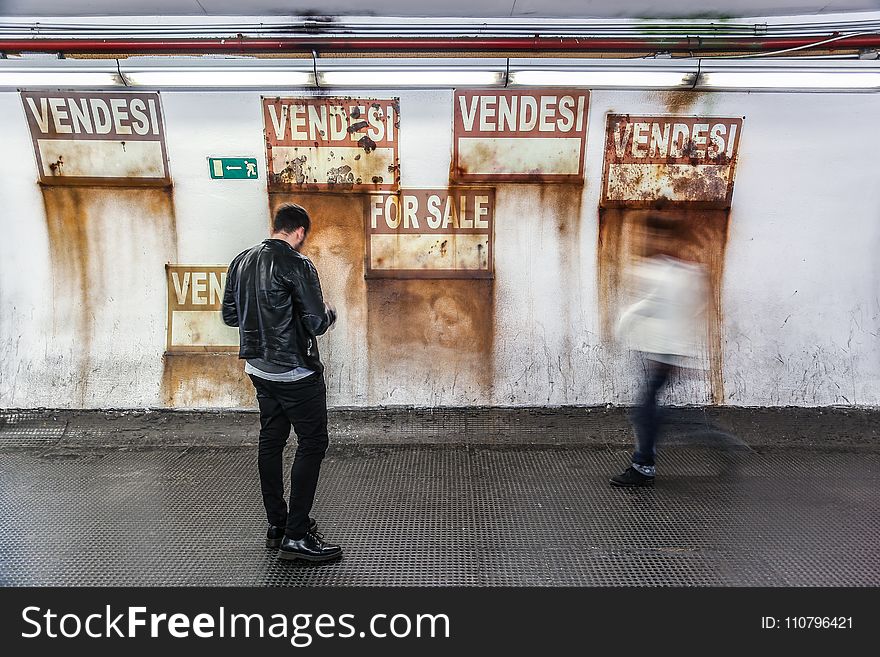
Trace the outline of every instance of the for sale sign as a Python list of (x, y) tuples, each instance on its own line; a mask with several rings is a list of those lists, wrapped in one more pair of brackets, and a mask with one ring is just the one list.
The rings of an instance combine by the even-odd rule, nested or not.
[(403, 189), (397, 194), (370, 194), (365, 221), (367, 228), (367, 276), (393, 278), (487, 278), (493, 275), (493, 239), (495, 204), (494, 188)]

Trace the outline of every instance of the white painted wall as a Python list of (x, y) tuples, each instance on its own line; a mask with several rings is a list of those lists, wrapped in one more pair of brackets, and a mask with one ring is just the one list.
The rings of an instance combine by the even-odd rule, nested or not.
[[(173, 182), (174, 223), (157, 211), (119, 195), (89, 205), (95, 273), (90, 316), (83, 320), (76, 298), (57, 298), (74, 287), (53, 279), (46, 214), (38, 184), (33, 151), (18, 93), (0, 92), (0, 138), (5, 166), (0, 181), (0, 407), (145, 407), (165, 404), (163, 362), (166, 322), (164, 263), (221, 264), (265, 236), (269, 213), (259, 93), (161, 92)], [(880, 405), (880, 267), (880, 189), (878, 173), (880, 94), (719, 93), (702, 95), (681, 113), (744, 116), (723, 285), (725, 403), (736, 405)], [(328, 299), (340, 303), (340, 325), (323, 339), (331, 406), (420, 405), (585, 405), (630, 403), (639, 376), (638, 364), (616, 346), (602, 343), (598, 334), (597, 225), (606, 113), (668, 114), (670, 97), (658, 92), (592, 92), (585, 175), (578, 218), (569, 216), (573, 201), (550, 187), (505, 185), (497, 187), (494, 333), (491, 386), (480, 385), (465, 364), (449, 370), (450, 354), (440, 347), (422, 346), (412, 360), (433, 365), (387, 368), (368, 353), (367, 314), (362, 304), (343, 305), (352, 272), (364, 264), (326, 243), (315, 258)], [(409, 187), (447, 186), (451, 151), (452, 91), (400, 91), (402, 183)], [(259, 182), (209, 180), (205, 158), (210, 155), (256, 155), (261, 163)], [(252, 406), (245, 382), (227, 386), (217, 379), (204, 382), (186, 405), (225, 407)], [(705, 403), (706, 383), (698, 376), (673, 387), (668, 398), (673, 403)], [(90, 325), (88, 340), (79, 332)]]

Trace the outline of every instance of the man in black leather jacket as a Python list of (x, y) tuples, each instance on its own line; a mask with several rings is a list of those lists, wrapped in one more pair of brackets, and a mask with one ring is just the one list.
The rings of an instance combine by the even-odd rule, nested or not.
[[(260, 412), (261, 429), (259, 439), (258, 462), (262, 494), (269, 524), (266, 546), (279, 549), (279, 557), (288, 560), (327, 561), (341, 556), (341, 547), (323, 541), (316, 530), (317, 524), (309, 515), (314, 499), (322, 462), (328, 445), (326, 389), (316, 336), (324, 334), (336, 320), (335, 310), (324, 302), (317, 272), (311, 261), (299, 252), (312, 225), (306, 211), (296, 204), (285, 204), (278, 208), (274, 217), (271, 237), (235, 257), (229, 266), (222, 309), (223, 320), (227, 325), (239, 327), (240, 341), (239, 358), (246, 360), (245, 370), (255, 386)], [(285, 502), (282, 457), (292, 425), (297, 436), (298, 444), (291, 470), (289, 507)]]

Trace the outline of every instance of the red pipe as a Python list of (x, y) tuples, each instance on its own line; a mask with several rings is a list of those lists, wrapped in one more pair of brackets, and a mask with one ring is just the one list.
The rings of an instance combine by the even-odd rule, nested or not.
[[(509, 37), (478, 38), (464, 37), (389, 38), (297, 37), (281, 39), (264, 39), (241, 37), (198, 39), (133, 40), (129, 39), (0, 39), (0, 52), (12, 53), (23, 52), (102, 54), (182, 54), (287, 52), (292, 53), (331, 52), (388, 52), (419, 51), (479, 52), (502, 51), (510, 52), (597, 51), (608, 52), (647, 51), (692, 52), (745, 51), (764, 52), (811, 45), (831, 37), (734, 38), (688, 37), (681, 39), (618, 39), (583, 37), (536, 37), (531, 38)], [(816, 47), (828, 50), (879, 47), (879, 34), (847, 37)]]

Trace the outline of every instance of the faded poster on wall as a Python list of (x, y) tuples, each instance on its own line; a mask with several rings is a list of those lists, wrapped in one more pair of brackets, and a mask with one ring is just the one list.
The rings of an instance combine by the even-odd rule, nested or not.
[(394, 99), (350, 98), (264, 98), (262, 104), (268, 171), (268, 187), (270, 192), (329, 191), (397, 191), (400, 179), (398, 152), (399, 128), (399, 101)]
[(159, 93), (133, 92), (21, 91), (21, 96), (27, 121), (33, 141), (41, 183), (56, 185), (165, 185), (169, 183), (164, 132)]
[(549, 89), (507, 90), (456, 90), (454, 97), (454, 131), (452, 179), (459, 182), (578, 183), (584, 179), (584, 160), (589, 92), (585, 90)]
[(444, 189), (403, 189), (397, 194), (374, 194), (369, 197), (365, 220), (367, 231), (366, 276), (372, 278), (488, 278), (492, 276), (495, 197), (493, 188), (461, 187)]
[(173, 265), (166, 265), (168, 298), (167, 351), (172, 352), (214, 352), (239, 351), (239, 334), (237, 328), (228, 326), (222, 321), (221, 309), (227, 274), (227, 266)]
[(716, 207), (729, 207), (732, 197), (737, 152), (742, 126), (742, 118), (678, 116), (639, 116), (610, 114), (607, 119), (604, 178), (602, 200), (603, 206), (627, 206), (649, 205), (661, 200), (672, 202), (696, 203)]

